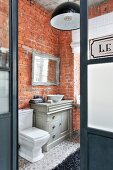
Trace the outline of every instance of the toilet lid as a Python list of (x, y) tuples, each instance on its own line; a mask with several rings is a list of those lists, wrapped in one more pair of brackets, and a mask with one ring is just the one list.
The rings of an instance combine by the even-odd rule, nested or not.
[(33, 127), (31, 128), (30, 128), (23, 130), (18, 134), (22, 136), (23, 136), (32, 140), (35, 140), (43, 137), (49, 134), (49, 133), (43, 130)]

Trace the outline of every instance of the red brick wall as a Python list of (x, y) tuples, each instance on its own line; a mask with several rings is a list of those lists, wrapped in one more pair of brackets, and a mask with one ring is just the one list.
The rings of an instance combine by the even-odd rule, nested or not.
[(80, 130), (80, 108), (76, 108), (78, 109), (73, 109), (73, 130), (78, 131)]
[(105, 14), (113, 11), (113, 0), (107, 0), (101, 3), (101, 4), (96, 6), (92, 5), (93, 6), (88, 9), (89, 14), (89, 18), (93, 18), (98, 16), (103, 15)]
[[(80, 55), (81, 54), (77, 53), (75, 54), (74, 55), (74, 95), (77, 102), (77, 96), (80, 95)], [(78, 108), (76, 109), (74, 109), (73, 112), (73, 126), (74, 130), (80, 130), (80, 109)]]
[(74, 98), (74, 58), (72, 53), (72, 49), (70, 45), (72, 41), (72, 33), (70, 32), (65, 31), (61, 31), (59, 34), (59, 45), (60, 49), (59, 47), (60, 61), (60, 82), (59, 93), (63, 94), (65, 95), (65, 99), (69, 99), (73, 100)]
[(9, 46), (9, 9), (8, 11), (9, 7), (8, 0), (0, 0), (0, 47), (8, 48)]
[(19, 76), (19, 90), (18, 88), (19, 96), (19, 108), (24, 108), (29, 106), (28, 102), (33, 96), (33, 95), (37, 94), (45, 96), (48, 94), (54, 94), (58, 93), (57, 86), (48, 86), (50, 87), (44, 86), (34, 86), (34, 88), (31, 84), (31, 54), (30, 52), (27, 56), (25, 53), (24, 48), (23, 50), (23, 45), (44, 53), (50, 54), (56, 56), (58, 56), (59, 52), (58, 51), (58, 31), (54, 29), (49, 25), (50, 15), (44, 8), (39, 5), (35, 3), (31, 5), (30, 5), (29, 1), (25, 0), (19, 0), (19, 39), (18, 43), (19, 51), (19, 70), (18, 68), (19, 73), (18, 78)]
[[(80, 57), (78, 56), (76, 57), (75, 55), (75, 58), (73, 52), (72, 54), (72, 49), (70, 45), (71, 45), (72, 41), (72, 33), (69, 31), (61, 31), (59, 34), (59, 44), (60, 64), (60, 81), (59, 92), (60, 94), (64, 94), (65, 98), (65, 99), (76, 100), (75, 97), (75, 93), (79, 92), (80, 88), (80, 83), (81, 82), (77, 81), (76, 75), (73, 74), (75, 74), (79, 75), (79, 69), (80, 63), (79, 61)], [(80, 109), (73, 109), (73, 130), (79, 130), (80, 128)], [(78, 68), (75, 69), (75, 67), (78, 63)]]

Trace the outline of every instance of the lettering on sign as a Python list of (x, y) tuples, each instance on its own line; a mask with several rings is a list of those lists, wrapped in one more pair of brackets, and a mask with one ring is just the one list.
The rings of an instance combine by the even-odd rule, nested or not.
[(89, 42), (89, 53), (90, 59), (104, 58), (107, 57), (113, 57), (113, 36), (107, 36), (109, 37), (104, 37), (96, 39), (91, 39)]

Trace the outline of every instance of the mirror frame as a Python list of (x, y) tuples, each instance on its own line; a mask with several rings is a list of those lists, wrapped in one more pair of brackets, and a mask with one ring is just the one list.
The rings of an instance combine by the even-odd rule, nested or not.
[[(37, 86), (42, 85), (46, 86), (53, 85), (59, 85), (59, 72), (60, 62), (60, 58), (58, 58), (58, 57), (43, 53), (39, 52), (37, 52), (33, 51), (32, 54), (32, 86)], [(35, 72), (34, 67), (36, 60), (35, 62), (36, 58), (35, 60), (36, 56), (38, 56), (42, 58), (47, 58), (45, 59), (56, 61), (56, 82), (48, 82), (36, 81), (38, 82), (34, 81), (34, 76)]]

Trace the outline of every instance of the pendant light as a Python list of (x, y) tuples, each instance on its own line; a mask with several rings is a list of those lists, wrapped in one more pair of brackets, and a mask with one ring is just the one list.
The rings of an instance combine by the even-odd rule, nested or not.
[(62, 30), (75, 30), (80, 28), (80, 6), (77, 4), (73, 2), (71, 2), (67, 1), (69, 2), (65, 2), (58, 6), (54, 11), (52, 15), (50, 23), (51, 25), (52, 26), (57, 29)]

